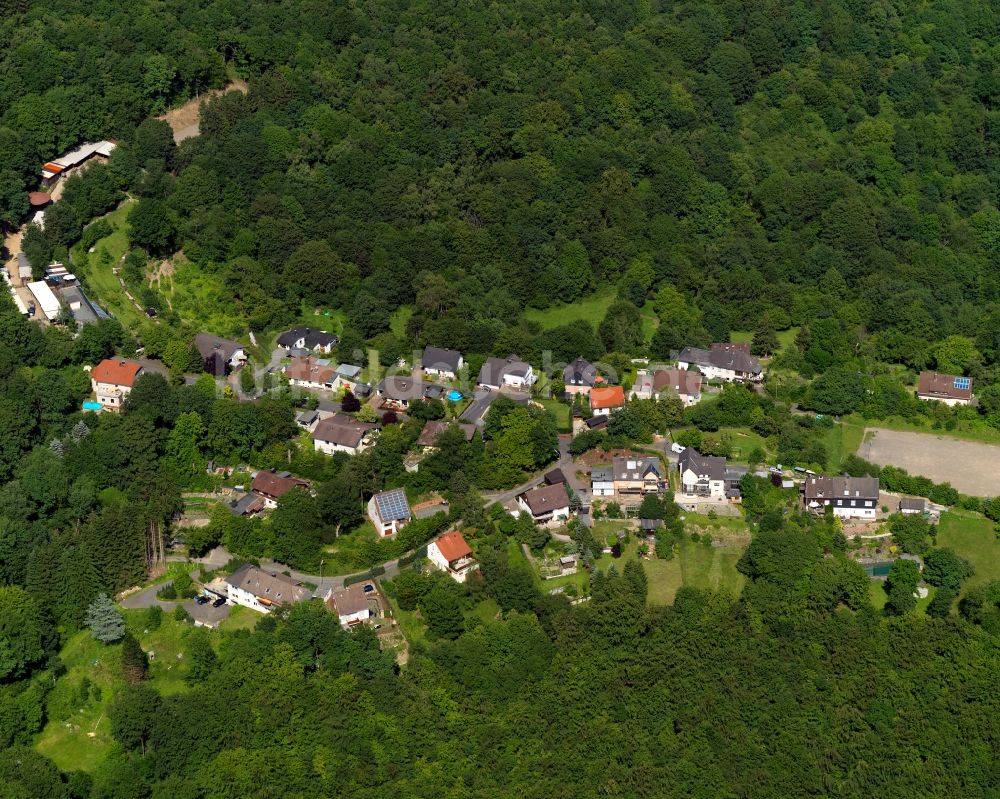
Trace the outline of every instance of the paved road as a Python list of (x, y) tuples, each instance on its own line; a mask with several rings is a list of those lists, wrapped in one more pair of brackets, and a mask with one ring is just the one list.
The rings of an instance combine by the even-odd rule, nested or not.
[(497, 396), (496, 392), (479, 389), (474, 394), (473, 400), (460, 415), (462, 421), (474, 423), (483, 418), (492, 403)]

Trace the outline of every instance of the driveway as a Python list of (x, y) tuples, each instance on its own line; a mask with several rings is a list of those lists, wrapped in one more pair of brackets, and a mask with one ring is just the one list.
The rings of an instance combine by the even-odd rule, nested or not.
[(497, 395), (496, 392), (479, 389), (474, 394), (473, 400), (460, 415), (460, 419), (465, 422), (475, 423), (483, 418)]

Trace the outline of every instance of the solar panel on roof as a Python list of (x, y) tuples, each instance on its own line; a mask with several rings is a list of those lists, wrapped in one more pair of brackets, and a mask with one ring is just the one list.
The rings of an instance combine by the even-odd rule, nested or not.
[(954, 380), (954, 388), (960, 390), (968, 390), (971, 386), (971, 382), (970, 378), (964, 377), (956, 377)]
[(402, 489), (396, 489), (379, 495), (377, 499), (380, 515), (384, 521), (398, 520), (409, 518), (410, 514), (405, 495)]

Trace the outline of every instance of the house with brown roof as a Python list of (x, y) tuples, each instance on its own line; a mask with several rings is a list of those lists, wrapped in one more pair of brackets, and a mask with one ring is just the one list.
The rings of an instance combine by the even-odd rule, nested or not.
[(703, 378), (701, 372), (671, 368), (664, 368), (651, 371), (641, 369), (637, 374), (637, 379), (631, 391), (631, 397), (642, 399), (650, 399), (670, 395), (679, 397), (685, 406), (696, 404), (701, 398), (701, 390)]
[(471, 549), (459, 531), (454, 530), (440, 535), (428, 545), (427, 556), (433, 566), (446, 573), (457, 582), (464, 583), (470, 574), (478, 570), (479, 566), (474, 557)]
[(379, 605), (374, 585), (369, 582), (361, 582), (331, 592), (325, 604), (327, 608), (337, 615), (341, 626), (345, 629), (364, 623), (370, 619), (378, 616), (378, 609)]
[(273, 572), (269, 572), (248, 563), (226, 578), (227, 598), (234, 604), (241, 605), (262, 613), (268, 613), (275, 608), (309, 599), (311, 595), (310, 590), (300, 583), (285, 575)]
[(345, 414), (336, 413), (317, 422), (312, 432), (312, 436), (315, 450), (330, 455), (340, 452), (355, 456), (372, 444), (377, 425), (363, 422)]
[(609, 415), (614, 411), (624, 407), (625, 403), (624, 390), (622, 386), (609, 386), (605, 387), (595, 387), (590, 390), (589, 399), (591, 411), (595, 415)]
[(536, 523), (543, 524), (555, 523), (570, 518), (570, 508), (569, 497), (564, 483), (558, 483), (553, 485), (546, 485), (531, 489), (517, 496), (516, 501), (517, 514), (526, 513), (530, 515)]
[(439, 437), (446, 431), (454, 427), (462, 431), (466, 441), (471, 441), (477, 432), (477, 428), (474, 424), (440, 420), (431, 420), (425, 424), (416, 442), (416, 446), (426, 450), (434, 448)]
[(135, 361), (120, 359), (105, 359), (92, 368), (90, 375), (92, 387), (96, 400), (101, 406), (102, 410), (120, 412), (122, 405), (133, 387), (135, 382), (143, 373), (143, 368), (141, 364)]
[(930, 401), (939, 401), (949, 406), (962, 405), (969, 405), (973, 398), (973, 379), (968, 377), (930, 372), (920, 372), (916, 395), (918, 399)]
[(284, 372), (290, 385), (304, 388), (333, 390), (337, 371), (328, 361), (311, 356), (293, 357), (288, 365), (284, 367)]
[(252, 493), (264, 499), (266, 508), (275, 508), (280, 497), (297, 487), (307, 489), (310, 485), (308, 481), (294, 477), (288, 472), (277, 472), (273, 470), (260, 470), (253, 478), (251, 484)]

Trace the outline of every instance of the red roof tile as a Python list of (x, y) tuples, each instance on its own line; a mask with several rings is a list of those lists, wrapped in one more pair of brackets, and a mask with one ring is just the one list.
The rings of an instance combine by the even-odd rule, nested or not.
[(142, 368), (141, 364), (133, 361), (105, 359), (91, 370), (91, 379), (98, 382), (131, 387)]
[(472, 555), (472, 551), (460, 532), (458, 530), (445, 533), (438, 537), (435, 542), (438, 548), (446, 560), (451, 563), (464, 557), (468, 557)]
[(593, 388), (590, 392), (590, 404), (592, 409), (597, 409), (614, 408), (623, 406), (625, 402), (624, 392), (622, 386), (611, 386), (613, 387)]

